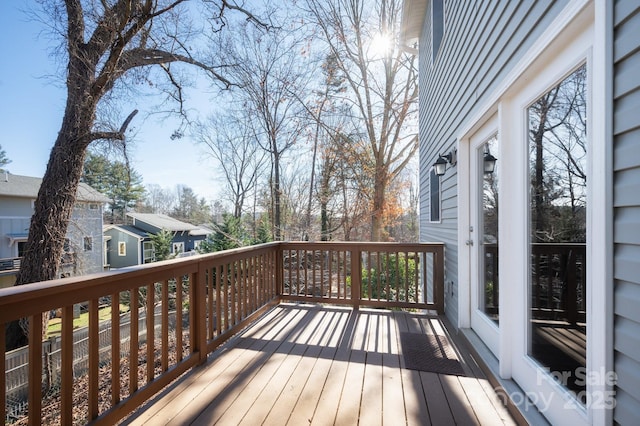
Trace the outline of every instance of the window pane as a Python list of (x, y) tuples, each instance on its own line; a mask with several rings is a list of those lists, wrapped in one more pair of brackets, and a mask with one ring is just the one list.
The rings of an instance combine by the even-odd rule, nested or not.
[(498, 152), (498, 139), (496, 135), (487, 141), (477, 153), (477, 159), (479, 163), (478, 172), (482, 173), (481, 184), (481, 224), (480, 229), (482, 238), (479, 251), (480, 259), (478, 259), (481, 270), (482, 297), (479, 298), (481, 304), (480, 309), (491, 319), (497, 323), (499, 322), (499, 291), (498, 268), (498, 181), (499, 171), (497, 162), (492, 173), (484, 172), (484, 163), (486, 154)]
[(440, 203), (440, 179), (433, 169), (430, 174), (430, 222), (440, 222), (440, 212), (441, 208)]
[(586, 105), (586, 66), (582, 66), (537, 100), (528, 110), (529, 131), (530, 219), (530, 313), (529, 354), (558, 377), (562, 377), (562, 384), (576, 392), (585, 390), (583, 375), (586, 364), (586, 306), (585, 301), (586, 263), (587, 153)]

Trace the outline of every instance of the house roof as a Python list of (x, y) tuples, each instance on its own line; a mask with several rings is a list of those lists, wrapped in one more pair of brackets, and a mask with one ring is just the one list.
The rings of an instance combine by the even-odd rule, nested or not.
[(197, 226), (196, 229), (189, 232), (189, 235), (196, 236), (205, 236), (213, 233), (213, 231), (207, 227), (203, 226)]
[(178, 220), (162, 214), (140, 213), (127, 213), (128, 216), (134, 219), (134, 227), (135, 225), (135, 221), (140, 221), (157, 228), (175, 232), (186, 231), (196, 231), (200, 229), (197, 226), (184, 222)]
[(111, 224), (103, 226), (103, 232), (110, 231), (108, 230), (114, 229), (118, 230), (122, 232), (130, 234), (141, 239), (147, 238), (149, 237), (149, 233), (135, 227), (131, 225), (119, 225)]
[[(33, 177), (10, 174), (9, 172), (2, 172), (0, 175), (0, 196), (4, 196), (35, 199), (38, 195), (39, 189), (42, 183), (42, 178)], [(80, 183), (77, 192), (77, 201), (89, 202), (108, 203), (109, 199), (105, 196), (85, 183)]]

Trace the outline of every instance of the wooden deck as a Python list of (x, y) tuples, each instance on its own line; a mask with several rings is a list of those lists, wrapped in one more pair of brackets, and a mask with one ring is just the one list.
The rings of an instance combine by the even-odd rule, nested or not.
[(314, 305), (281, 304), (213, 354), (207, 363), (197, 368), (170, 386), (127, 419), (123, 424), (222, 425), (378, 425), (515, 424), (489, 383), (467, 354), (457, 351), (466, 375), (459, 376), (407, 369), (402, 354), (399, 332), (406, 332), (446, 335), (447, 331), (438, 317), (392, 311), (325, 307)]

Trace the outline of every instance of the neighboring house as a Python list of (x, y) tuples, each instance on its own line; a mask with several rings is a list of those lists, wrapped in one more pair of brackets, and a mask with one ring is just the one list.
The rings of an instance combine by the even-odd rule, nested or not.
[(155, 261), (155, 256), (150, 236), (158, 233), (163, 230), (173, 233), (171, 253), (177, 256), (193, 255), (198, 246), (211, 231), (186, 223), (162, 214), (134, 213), (127, 213), (130, 224), (126, 225), (108, 225), (104, 227), (104, 231), (106, 250), (106, 263), (111, 268), (119, 268), (147, 263)]
[(105, 267), (113, 269), (153, 262), (155, 260), (153, 246), (149, 233), (130, 225), (105, 225), (103, 230), (105, 242)]
[[(419, 53), (420, 89), (419, 107), (421, 240), (445, 242), (445, 313), (504, 384), (506, 392), (534, 423), (544, 418), (553, 424), (640, 424), (640, 150), (640, 3), (636, 1), (539, 1), (463, 2), (444, 0), (404, 0), (403, 43)], [(483, 171), (496, 158), (494, 174)], [(446, 167), (441, 176), (436, 171), (436, 164)]]
[[(34, 210), (34, 203), (42, 181), (41, 178), (14, 175), (3, 171), (0, 175), (0, 287), (12, 286), (15, 282), (15, 278), (27, 239), (30, 223)], [(60, 276), (81, 275), (103, 271), (102, 216), (104, 204), (109, 201), (105, 196), (84, 183), (79, 184), (76, 203), (70, 220), (60, 272)]]

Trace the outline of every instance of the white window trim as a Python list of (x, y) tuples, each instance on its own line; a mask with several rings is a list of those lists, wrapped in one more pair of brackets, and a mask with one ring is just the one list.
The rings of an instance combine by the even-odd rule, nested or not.
[[(126, 241), (118, 241), (117, 252), (119, 257), (125, 257), (126, 255)], [(123, 247), (123, 250), (121, 250), (121, 247)]]
[[(173, 242), (172, 245), (172, 253), (175, 254), (184, 253), (185, 251), (185, 243), (183, 242)], [(180, 251), (176, 250), (180, 247)]]

